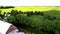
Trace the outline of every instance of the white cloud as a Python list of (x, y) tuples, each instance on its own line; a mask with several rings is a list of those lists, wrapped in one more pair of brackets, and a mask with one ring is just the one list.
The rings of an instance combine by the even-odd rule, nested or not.
[(0, 6), (60, 6), (60, 0), (0, 0)]

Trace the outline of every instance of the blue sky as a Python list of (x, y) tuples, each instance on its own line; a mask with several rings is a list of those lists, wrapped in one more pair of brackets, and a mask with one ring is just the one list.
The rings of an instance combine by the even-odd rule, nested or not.
[(60, 6), (60, 0), (0, 0), (0, 6)]

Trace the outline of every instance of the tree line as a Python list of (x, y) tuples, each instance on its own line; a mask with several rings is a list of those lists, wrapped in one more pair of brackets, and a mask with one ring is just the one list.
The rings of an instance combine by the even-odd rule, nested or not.
[(15, 8), (12, 6), (7, 6), (3, 7), (5, 6), (0, 6), (0, 9), (4, 9)]

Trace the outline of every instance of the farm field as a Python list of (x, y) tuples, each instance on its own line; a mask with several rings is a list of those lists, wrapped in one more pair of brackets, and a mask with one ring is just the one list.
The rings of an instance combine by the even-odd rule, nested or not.
[(60, 7), (52, 6), (15, 6), (15, 8), (4, 9), (0, 9), (2, 12), (2, 13), (5, 12), (10, 12), (12, 10), (16, 10), (20, 11), (20, 10), (24, 12), (31, 11), (45, 11), (52, 10), (56, 10), (60, 11)]

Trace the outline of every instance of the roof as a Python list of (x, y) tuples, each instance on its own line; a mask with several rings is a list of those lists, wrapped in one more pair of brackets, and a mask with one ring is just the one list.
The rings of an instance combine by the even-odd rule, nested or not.
[(0, 33), (5, 34), (6, 34), (7, 30), (9, 29), (10, 25), (13, 25), (7, 22), (1, 21), (0, 19)]

